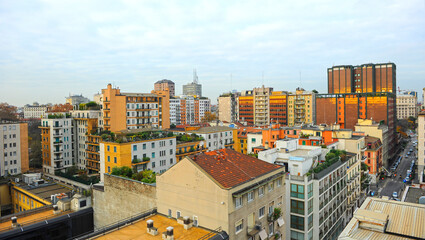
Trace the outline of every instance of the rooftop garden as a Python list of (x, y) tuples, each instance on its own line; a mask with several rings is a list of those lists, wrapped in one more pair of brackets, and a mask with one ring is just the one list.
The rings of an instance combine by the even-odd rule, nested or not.
[(104, 141), (120, 143), (132, 142), (146, 140), (150, 140), (154, 139), (170, 137), (174, 136), (175, 135), (171, 132), (157, 131), (143, 131), (135, 133), (129, 133), (125, 134), (121, 133), (115, 133), (108, 131), (102, 131), (95, 135), (97, 135), (101, 136), (102, 140)]
[(67, 168), (67, 169), (65, 173), (64, 173), (60, 171), (55, 171), (55, 175), (58, 176), (62, 177), (81, 183), (88, 185), (98, 183), (100, 180), (99, 175), (95, 175), (91, 176), (87, 175), (87, 172), (83, 170), (79, 170), (76, 166), (71, 166), (73, 167)]
[(114, 167), (112, 170), (111, 175), (113, 175), (131, 179), (139, 181), (146, 183), (155, 183), (156, 181), (156, 173), (151, 170), (146, 170), (139, 172), (136, 171), (129, 167), (125, 166), (121, 167)]
[(204, 138), (196, 134), (192, 133), (193, 134), (180, 134), (176, 135), (176, 139), (178, 143), (189, 142), (201, 141), (205, 139)]
[(100, 110), (100, 104), (99, 106), (96, 102), (92, 101), (91, 102), (79, 104), (79, 110)]
[(308, 175), (310, 175), (312, 173), (318, 173), (327, 168), (333, 164), (339, 161), (339, 160), (344, 161), (346, 160), (347, 156), (347, 152), (344, 150), (337, 150), (333, 149), (329, 151), (325, 157), (325, 161), (318, 163), (318, 165), (316, 167), (309, 171)]
[(70, 118), (71, 116), (71, 114), (67, 113), (65, 114), (59, 113), (56, 113), (52, 114), (48, 114), (48, 119), (55, 119)]

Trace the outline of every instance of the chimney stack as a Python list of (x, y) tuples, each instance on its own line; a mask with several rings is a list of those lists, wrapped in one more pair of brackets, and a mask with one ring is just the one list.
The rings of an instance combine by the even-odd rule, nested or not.
[(14, 228), (18, 227), (17, 218), (18, 217), (15, 216), (11, 217), (12, 225), (13, 229)]
[(150, 235), (154, 236), (158, 234), (157, 228), (154, 227), (154, 221), (150, 219), (151, 220), (147, 220), (147, 231)]

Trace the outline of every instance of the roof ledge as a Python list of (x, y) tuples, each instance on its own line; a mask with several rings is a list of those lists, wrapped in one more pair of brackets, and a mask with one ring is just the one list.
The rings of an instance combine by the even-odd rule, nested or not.
[(358, 219), (360, 228), (364, 229), (373, 230), (371, 231), (385, 232), (386, 227), (388, 222), (389, 215), (381, 212), (377, 212), (363, 209), (359, 209), (354, 213), (354, 217)]

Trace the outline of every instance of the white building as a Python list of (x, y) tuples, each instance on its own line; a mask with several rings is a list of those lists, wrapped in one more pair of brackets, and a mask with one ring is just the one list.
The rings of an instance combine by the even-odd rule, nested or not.
[(355, 162), (358, 161), (355, 154), (348, 154), (343, 158), (336, 158), (329, 166), (323, 165), (319, 166), (319, 160), (323, 161), (329, 149), (324, 149), (320, 147), (310, 146), (298, 145), (298, 139), (287, 139), (276, 141), (276, 148), (271, 149), (259, 152), (258, 158), (267, 162), (285, 166), (290, 174), (286, 176), (285, 194), (290, 197), (286, 203), (286, 214), (285, 219), (288, 224), (286, 226), (286, 239), (300, 239), (304, 240), (317, 239), (335, 239), (343, 229), (347, 220), (346, 212), (347, 204), (347, 194), (346, 169)]
[(234, 143), (233, 134), (237, 134), (235, 129), (227, 127), (221, 126), (216, 126), (212, 127), (202, 127), (197, 130), (186, 131), (188, 132), (186, 133), (194, 133), (204, 138), (206, 146), (210, 151), (225, 148), (233, 148)]
[(420, 183), (423, 184), (425, 183), (425, 112), (420, 112), (418, 115), (418, 126), (417, 130), (418, 134), (417, 133), (418, 139), (417, 145), (418, 147), (418, 163), (417, 161), (418, 167), (418, 178)]
[(9, 122), (0, 122), (0, 177), (7, 175), (14, 175), (22, 173), (27, 171), (29, 167), (28, 164), (29, 163), (28, 156), (28, 127), (27, 123)]
[(193, 96), (188, 96), (184, 95), (182, 96), (177, 96), (170, 99), (170, 124), (180, 125), (191, 124), (197, 124), (201, 122), (204, 117), (206, 112), (210, 112), (211, 108), (210, 99), (206, 98), (197, 98)]
[(49, 114), (47, 118), (41, 119), (42, 141), (43, 172), (50, 174), (54, 174), (56, 170), (65, 171), (65, 169), (72, 166), (75, 155), (74, 149), (75, 149), (73, 120), (68, 113), (56, 113), (54, 114)]
[(93, 134), (88, 132), (90, 130), (96, 130), (102, 125), (101, 114), (101, 110), (75, 110), (70, 112), (74, 122), (75, 132), (75, 139), (74, 146), (76, 146), (76, 154), (75, 163), (78, 168), (85, 171), (87, 164), (87, 158), (86, 160), (87, 154), (86, 152), (87, 148), (87, 142), (86, 144), (88, 134)]
[(259, 147), (263, 146), (262, 141), (263, 141), (262, 132), (259, 132), (255, 133), (248, 133), (247, 136), (247, 154), (253, 153), (253, 148), (255, 147)]
[(412, 94), (407, 93), (399, 95), (397, 95), (396, 101), (397, 115), (397, 119), (406, 119), (411, 116), (416, 118), (418, 113), (417, 110), (417, 96), (413, 93), (417, 93), (415, 92), (411, 93)]
[(26, 119), (31, 118), (38, 118), (38, 119), (46, 117), (46, 113), (48, 110), (49, 106), (47, 105), (40, 105), (36, 102), (32, 104), (34, 105), (28, 105), (28, 104), (23, 107), (24, 118)]

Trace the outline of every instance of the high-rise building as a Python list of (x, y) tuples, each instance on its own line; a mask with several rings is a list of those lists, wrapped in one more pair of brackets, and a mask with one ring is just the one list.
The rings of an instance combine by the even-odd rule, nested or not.
[(288, 96), (288, 124), (286, 125), (291, 126), (305, 124), (311, 124), (315, 122), (315, 93), (306, 91), (302, 88), (297, 88), (295, 93), (289, 93)]
[(262, 87), (251, 90), (243, 91), (238, 98), (238, 109), (237, 107), (239, 121), (244, 122), (248, 125), (252, 125), (261, 126), (268, 125), (272, 123), (287, 124), (287, 92), (283, 91), (273, 91), (273, 88), (266, 87), (262, 86)]
[(229, 93), (221, 94), (218, 98), (217, 100), (218, 104), (218, 117), (220, 121), (233, 122), (237, 121), (237, 98), (239, 94), (230, 92)]
[(418, 139), (417, 145), (418, 147), (418, 178), (420, 183), (423, 184), (425, 183), (425, 111), (423, 111), (418, 114), (418, 119), (417, 124), (418, 122), (418, 129), (417, 127), (418, 135), (417, 133)]
[(28, 124), (12, 121), (0, 121), (0, 177), (7, 175), (14, 175), (23, 173), (29, 170), (28, 138)]
[(396, 134), (396, 66), (392, 63), (387, 64), (368, 64), (357, 66), (337, 66), (328, 69), (328, 94), (316, 94), (316, 124), (320, 124), (324, 123), (329, 125), (338, 124), (343, 128), (354, 129), (359, 119), (370, 119), (374, 121), (388, 126), (388, 145), (389, 153), (388, 158), (392, 158), (398, 149)]
[(73, 121), (69, 113), (49, 113), (46, 118), (41, 119), (41, 131), (43, 170), (43, 172), (50, 174), (55, 174), (55, 171), (61, 171), (63, 172), (74, 164), (75, 152), (75, 135)]
[(169, 109), (169, 91), (153, 91), (150, 93), (124, 93), (118, 88), (113, 88), (111, 84), (108, 84), (107, 88), (102, 90), (102, 98), (103, 106), (102, 110), (103, 114), (103, 125), (105, 130), (116, 131), (127, 129), (137, 129), (154, 127), (155, 128), (169, 128), (170, 124)]
[(185, 85), (183, 85), (183, 95), (190, 95), (200, 97), (202, 97), (202, 85), (198, 83), (198, 77), (196, 73), (196, 70), (194, 70), (193, 77), (193, 82)]
[(170, 124), (179, 125), (193, 124), (197, 124), (201, 122), (204, 117), (206, 112), (210, 112), (211, 108), (210, 99), (203, 97), (199, 98), (192, 96), (177, 96), (170, 99)]
[(417, 93), (415, 92), (405, 92), (407, 93), (399, 94), (398, 93), (396, 101), (397, 111), (397, 119), (406, 119), (411, 116), (416, 118), (418, 113), (417, 104)]
[(168, 88), (168, 90), (170, 93), (170, 97), (176, 96), (175, 95), (175, 83), (173, 81), (165, 79), (161, 80), (160, 80), (156, 82), (155, 82), (154, 86), (154, 90), (157, 91), (166, 91)]

